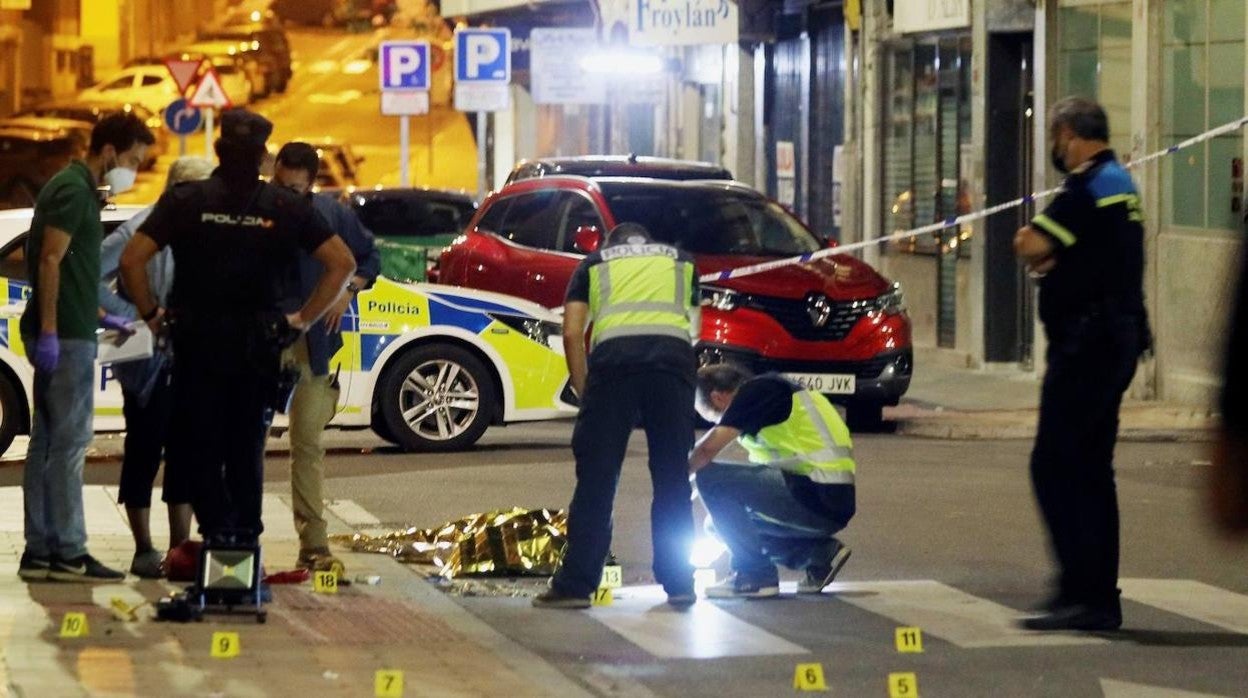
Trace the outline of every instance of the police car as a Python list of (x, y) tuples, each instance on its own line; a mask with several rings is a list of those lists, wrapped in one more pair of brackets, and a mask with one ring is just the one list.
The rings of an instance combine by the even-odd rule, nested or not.
[[(562, 351), (560, 317), (533, 303), (500, 294), (428, 284), (399, 284), (382, 278), (370, 289), (359, 294), (344, 322), (344, 347), (330, 360), (330, 371), (337, 374), (341, 390), (338, 411), (330, 426), (373, 429), (378, 435), (409, 450), (440, 451), (464, 449), (474, 444), (491, 424), (560, 418), (576, 413)], [(24, 248), (32, 216), (32, 209), (0, 210), (0, 280), (7, 292), (6, 303), (0, 310), (0, 452), (7, 450), (16, 435), (29, 433), (33, 372), (19, 334), (19, 318), (29, 295)], [(123, 431), (122, 393), (109, 366), (96, 366), (95, 431)], [(103, 211), (106, 235), (139, 211), (142, 206), (116, 206)]]

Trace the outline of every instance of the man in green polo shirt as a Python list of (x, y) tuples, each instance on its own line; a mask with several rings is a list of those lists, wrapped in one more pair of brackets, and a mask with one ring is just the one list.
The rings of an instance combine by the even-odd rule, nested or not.
[(73, 162), (47, 182), (37, 198), (26, 250), (27, 271), (32, 290), (20, 323), (22, 337), (35, 369), (31, 439), (24, 473), (25, 549), (20, 561), (19, 576), (26, 581), (44, 580), (97, 582), (121, 580), (125, 574), (105, 567), (87, 553), (82, 496), (84, 454), (92, 436), (94, 362), (97, 348), (96, 331), (101, 327), (128, 331), (128, 320), (101, 312), (98, 302), (102, 232), (98, 187), (106, 184), (114, 195), (131, 187), (138, 167), (155, 138), (140, 119), (132, 114), (121, 113), (102, 118), (93, 129), (86, 159)]

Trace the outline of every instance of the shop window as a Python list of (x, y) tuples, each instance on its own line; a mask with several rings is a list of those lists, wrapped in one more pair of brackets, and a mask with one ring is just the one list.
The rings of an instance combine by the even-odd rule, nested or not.
[[(1161, 134), (1164, 146), (1175, 143), (1241, 117), (1244, 113), (1245, 37), (1245, 3), (1241, 0), (1168, 0), (1163, 19)], [(1162, 162), (1162, 215), (1165, 223), (1188, 227), (1231, 230), (1240, 228), (1244, 213), (1242, 179), (1243, 138), (1239, 131), (1186, 149)]]
[(1131, 149), (1131, 108), (1132, 74), (1131, 47), (1133, 27), (1132, 12), (1133, 3), (1129, 0), (1111, 0), (1097, 4), (1084, 1), (1077, 5), (1062, 7), (1059, 12), (1060, 60), (1058, 75), (1058, 98), (1075, 95), (1094, 99), (1100, 103), (1109, 117), (1112, 147), (1121, 154), (1128, 155)]

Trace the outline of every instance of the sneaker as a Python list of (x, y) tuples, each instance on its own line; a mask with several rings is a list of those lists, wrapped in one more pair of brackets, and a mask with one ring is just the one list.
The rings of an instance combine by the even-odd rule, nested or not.
[(818, 594), (832, 582), (848, 560), (852, 552), (850, 548), (836, 541), (836, 551), (831, 558), (830, 562), (826, 564), (808, 566), (805, 571), (805, 577), (798, 584), (797, 591), (801, 594)]
[(707, 587), (706, 592), (707, 597), (712, 599), (743, 598), (757, 599), (775, 597), (779, 595), (779, 585), (778, 578), (763, 579), (753, 578), (735, 572), (732, 576), (717, 584)]
[(587, 609), (592, 605), (589, 596), (581, 597), (564, 595), (553, 588), (550, 588), (542, 594), (532, 599), (532, 606), (539, 608), (570, 609)]
[(326, 548), (302, 550), (298, 557), (296, 566), (307, 570), (312, 573), (319, 572), (335, 572), (340, 579), (346, 579), (345, 565)]
[(53, 559), (48, 577), (56, 581), (89, 583), (112, 582), (124, 580), (126, 575), (122, 572), (107, 567), (87, 553), (69, 560)]
[(20, 559), (18, 574), (21, 579), (25, 581), (43, 581), (48, 579), (51, 562), (50, 557), (39, 557), (24, 551)]
[(159, 551), (152, 550), (137, 552), (134, 556), (129, 570), (131, 574), (144, 579), (159, 579), (164, 577), (164, 571), (162, 567), (163, 557)]

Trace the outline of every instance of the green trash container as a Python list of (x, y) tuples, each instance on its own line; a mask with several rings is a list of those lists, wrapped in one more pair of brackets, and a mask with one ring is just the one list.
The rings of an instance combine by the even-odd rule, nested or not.
[(378, 238), (376, 242), (381, 261), (381, 275), (392, 280), (404, 283), (423, 282), (427, 280), (427, 267), (428, 251), (425, 246)]

